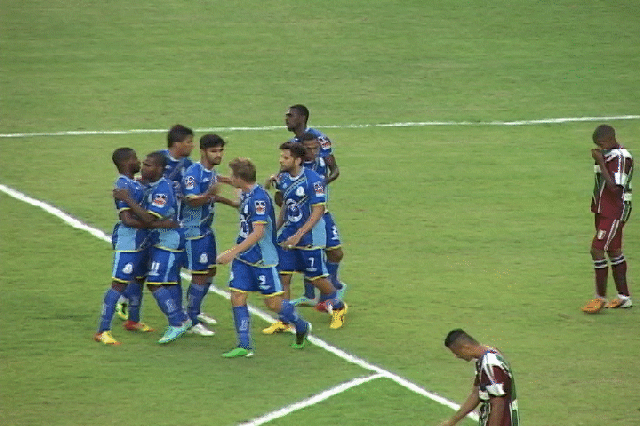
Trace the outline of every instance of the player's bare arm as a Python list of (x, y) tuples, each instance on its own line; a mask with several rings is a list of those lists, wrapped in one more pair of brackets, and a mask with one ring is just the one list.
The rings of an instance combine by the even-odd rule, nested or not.
[(207, 191), (199, 195), (189, 195), (184, 198), (184, 202), (191, 207), (199, 207), (209, 203), (215, 201), (217, 194), (219, 191), (219, 185), (215, 184), (210, 186)]
[(322, 217), (325, 212), (325, 204), (317, 204), (312, 206), (311, 214), (309, 218), (297, 232), (286, 240), (282, 244), (285, 248), (298, 246), (297, 245), (304, 235), (309, 232)]
[(505, 402), (505, 397), (492, 396), (494, 397), (490, 397), (490, 404), (491, 408), (488, 420), (488, 426), (498, 426), (502, 425), (503, 418), (504, 414)]
[(479, 386), (473, 385), (470, 393), (464, 402), (456, 413), (449, 419), (439, 424), (439, 426), (452, 426), (456, 424), (477, 407), (480, 402), (479, 393)]
[(324, 158), (326, 164), (329, 172), (326, 178), (326, 184), (330, 183), (334, 181), (338, 178), (340, 173), (339, 168), (336, 162), (334, 155), (332, 154)]
[(226, 264), (230, 262), (237, 255), (249, 249), (254, 245), (257, 244), (264, 235), (265, 231), (265, 224), (258, 222), (259, 223), (253, 222), (253, 230), (247, 237), (247, 238), (240, 243), (218, 255), (216, 261), (217, 264)]
[(131, 209), (142, 222), (146, 225), (148, 225), (156, 220), (156, 217), (144, 209), (137, 203), (132, 198), (128, 190), (124, 188), (117, 188), (113, 190), (113, 197), (118, 200), (123, 201), (128, 204)]
[(600, 168), (600, 172), (602, 176), (605, 180), (607, 186), (611, 189), (618, 189), (622, 190), (622, 187), (617, 186), (612, 178), (606, 166), (603, 154), (601, 149), (591, 149), (592, 157), (596, 162)]

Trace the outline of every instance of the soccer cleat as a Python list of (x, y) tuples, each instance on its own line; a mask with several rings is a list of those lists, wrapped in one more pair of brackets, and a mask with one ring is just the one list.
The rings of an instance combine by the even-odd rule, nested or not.
[(632, 301), (630, 297), (622, 297), (618, 296), (618, 297), (610, 301), (606, 306), (608, 308), (631, 308), (632, 306)]
[(328, 311), (327, 304), (326, 302), (328, 301), (322, 301), (324, 302), (320, 302), (315, 305), (315, 309), (320, 312), (327, 313)]
[(214, 318), (205, 313), (200, 313), (197, 317), (198, 320), (204, 323), (211, 324), (209, 325), (213, 325), (217, 324), (217, 320)]
[(222, 356), (226, 358), (247, 357), (252, 357), (254, 354), (252, 350), (241, 347), (237, 347), (227, 352), (222, 354)]
[(187, 333), (192, 334), (196, 334), (202, 336), (211, 336), (215, 335), (215, 332), (205, 327), (202, 323), (198, 323), (190, 328), (187, 332)]
[(184, 334), (192, 325), (190, 318), (181, 325), (176, 327), (170, 325), (167, 329), (165, 333), (158, 341), (158, 343), (163, 344), (168, 343), (175, 340)]
[(607, 303), (606, 299), (596, 298), (595, 298), (591, 300), (583, 307), (582, 306), (582, 311), (588, 314), (595, 314), (599, 312), (604, 308)]
[(333, 309), (331, 314), (332, 316), (330, 327), (332, 329), (337, 329), (342, 327), (344, 323), (345, 315), (347, 313), (348, 307), (346, 303), (345, 303), (343, 308), (341, 309)]
[(127, 302), (118, 302), (115, 307), (115, 311), (118, 317), (123, 321), (127, 321), (128, 319), (128, 306)]
[(280, 321), (277, 321), (270, 326), (262, 330), (263, 335), (264, 334), (273, 334), (288, 331), (293, 329), (293, 326), (289, 324), (284, 323)]
[(107, 345), (112, 345), (116, 346), (121, 344), (119, 341), (115, 340), (111, 334), (110, 330), (106, 330), (100, 333), (96, 333), (93, 338), (97, 342), (101, 342)]
[(295, 341), (291, 346), (296, 349), (300, 349), (304, 348), (308, 337), (312, 330), (312, 325), (311, 323), (307, 323), (306, 331), (299, 333), (296, 330), (296, 337)]
[(337, 290), (337, 298), (341, 300), (343, 300), (347, 290), (347, 283), (346, 285), (343, 281), (342, 284), (342, 288), (339, 290)]
[(310, 307), (317, 306), (318, 301), (316, 300), (318, 299), (312, 299), (305, 297), (307, 296), (303, 296), (296, 299), (291, 300), (290, 302), (293, 306)]
[(146, 324), (141, 322), (136, 322), (129, 320), (127, 320), (123, 325), (124, 328), (130, 331), (149, 332), (151, 332), (156, 331), (155, 330)]

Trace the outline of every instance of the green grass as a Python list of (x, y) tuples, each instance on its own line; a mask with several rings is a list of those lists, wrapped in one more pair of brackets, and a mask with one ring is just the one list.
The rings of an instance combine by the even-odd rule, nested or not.
[[(280, 126), (288, 105), (301, 102), (310, 107), (312, 126), (448, 120), (459, 122), (639, 114), (640, 7), (632, 2), (562, 1), (551, 4), (524, 2), (443, 2), (425, 7), (424, 2), (243, 2), (156, 2), (153, 6), (120, 2), (4, 1), (0, 15), (1, 133), (79, 130), (164, 129), (177, 122), (195, 127)], [(523, 425), (636, 425), (640, 418), (639, 314), (635, 309), (586, 317), (578, 309), (592, 295), (590, 190), (592, 184), (591, 133), (598, 122), (560, 125), (336, 128), (327, 130), (335, 144), (341, 175), (331, 190), (332, 209), (343, 235), (345, 258), (341, 274), (349, 286), (350, 314), (342, 331), (329, 331), (326, 317), (307, 308), (301, 312), (314, 323), (314, 334), (333, 345), (459, 403), (470, 389), (473, 367), (453, 358), (441, 343), (448, 330), (461, 326), (482, 341), (502, 348), (515, 370)], [(252, 321), (257, 350), (255, 359), (225, 360), (219, 355), (235, 343), (229, 302), (211, 294), (205, 308), (221, 320), (212, 339), (189, 337), (163, 348), (155, 343), (160, 334), (134, 335), (114, 324), (114, 334), (124, 342), (120, 348), (103, 347), (91, 341), (110, 271), (111, 253), (108, 244), (37, 209), (0, 193), (0, 297), (1, 423), (9, 425), (128, 424), (230, 425), (261, 416), (369, 372), (313, 346), (299, 353), (288, 348), (291, 336), (261, 336), (262, 319)], [(165, 145), (164, 134), (0, 138), (0, 182), (58, 207), (108, 234), (116, 218), (109, 192), (117, 175), (109, 158), (114, 148), (131, 145), (140, 157)], [(437, 424), (452, 411), (385, 379), (377, 379), (268, 424)], [(278, 144), (290, 137), (284, 130), (219, 132), (229, 142), (225, 160), (241, 155), (255, 159), (260, 181), (278, 168)], [(631, 288), (636, 288), (640, 246), (634, 213), (624, 232)], [(230, 246), (237, 230), (237, 214), (221, 205), (216, 222), (219, 249)], [(636, 154), (640, 120), (614, 121), (621, 142)], [(147, 294), (144, 316), (159, 329), (165, 321)], [(221, 267), (217, 285), (224, 286), (229, 270)]]

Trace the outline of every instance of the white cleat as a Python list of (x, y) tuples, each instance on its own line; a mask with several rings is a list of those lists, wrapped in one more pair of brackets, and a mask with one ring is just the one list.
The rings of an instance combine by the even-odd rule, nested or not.
[(196, 334), (202, 336), (206, 336), (206, 337), (215, 335), (215, 332), (206, 328), (203, 323), (198, 323), (190, 328), (187, 332), (187, 333), (192, 334)]
[(204, 323), (211, 324), (209, 325), (213, 325), (217, 324), (217, 320), (214, 318), (210, 316), (205, 313), (200, 313), (197, 317), (198, 320)]

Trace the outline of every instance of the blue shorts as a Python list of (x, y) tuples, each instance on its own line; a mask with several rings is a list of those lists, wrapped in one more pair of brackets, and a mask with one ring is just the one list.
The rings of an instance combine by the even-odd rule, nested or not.
[(278, 273), (275, 267), (259, 267), (248, 264), (234, 258), (231, 267), (229, 285), (230, 289), (244, 292), (259, 291), (264, 295), (272, 295), (279, 294), (283, 292)]
[(146, 270), (146, 250), (142, 250), (140, 251), (115, 251), (114, 256), (112, 270), (112, 281), (123, 283), (133, 282), (137, 277), (143, 277)]
[(295, 272), (302, 272), (307, 280), (312, 281), (316, 279), (328, 276), (328, 271), (326, 267), (325, 254), (323, 249), (312, 249), (308, 250), (298, 249), (292, 249), (286, 250), (279, 246), (278, 251), (280, 262), (278, 268), (279, 272), (285, 274), (292, 274)]
[(185, 267), (190, 270), (192, 274), (207, 274), (209, 270), (215, 268), (216, 256), (216, 243), (214, 235), (210, 232), (200, 237), (186, 239), (186, 258)]
[(149, 284), (159, 285), (166, 284), (177, 284), (179, 281), (180, 268), (182, 267), (182, 260), (184, 256), (184, 251), (171, 251), (162, 249), (154, 246), (150, 248), (149, 261), (149, 268), (147, 274), (146, 282)]
[(338, 248), (342, 245), (340, 236), (339, 231), (332, 216), (330, 212), (325, 212), (323, 216), (325, 222), (326, 236), (326, 250), (330, 250)]

